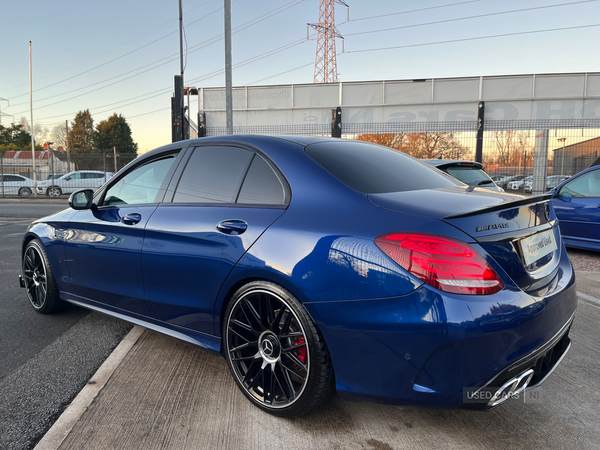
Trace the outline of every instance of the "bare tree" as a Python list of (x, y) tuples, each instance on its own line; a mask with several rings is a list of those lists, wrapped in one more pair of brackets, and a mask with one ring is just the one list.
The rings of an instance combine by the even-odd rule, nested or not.
[(58, 124), (52, 130), (50, 134), (51, 140), (55, 143), (55, 147), (62, 146), (66, 151), (67, 141), (67, 133), (66, 126)]
[(20, 123), (23, 127), (24, 130), (33, 135), (35, 143), (40, 145), (44, 143), (48, 138), (49, 130), (41, 125), (36, 123), (34, 126), (33, 134), (31, 130), (31, 127), (28, 121), (25, 117), (21, 117)]

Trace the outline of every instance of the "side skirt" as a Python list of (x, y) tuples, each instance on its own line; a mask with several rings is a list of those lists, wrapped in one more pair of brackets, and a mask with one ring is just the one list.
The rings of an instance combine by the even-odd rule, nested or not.
[(102, 313), (131, 323), (151, 330), (170, 337), (207, 352), (221, 357), (221, 338), (214, 336), (182, 328), (178, 330), (163, 325), (159, 322), (145, 317), (130, 313), (126, 314), (120, 313), (110, 309), (106, 309), (105, 305), (101, 305), (94, 301), (89, 299), (80, 297), (73, 294), (62, 292), (60, 297), (64, 300), (81, 307)]

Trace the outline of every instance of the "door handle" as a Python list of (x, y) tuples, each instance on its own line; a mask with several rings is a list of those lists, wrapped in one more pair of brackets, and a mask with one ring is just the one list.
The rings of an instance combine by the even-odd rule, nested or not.
[(129, 225), (134, 225), (140, 222), (142, 218), (141, 214), (137, 213), (130, 213), (123, 217), (122, 220), (123, 223)]
[(230, 235), (238, 235), (243, 233), (247, 230), (248, 226), (246, 222), (242, 220), (238, 220), (234, 219), (235, 220), (224, 220), (217, 224), (217, 229), (221, 232)]

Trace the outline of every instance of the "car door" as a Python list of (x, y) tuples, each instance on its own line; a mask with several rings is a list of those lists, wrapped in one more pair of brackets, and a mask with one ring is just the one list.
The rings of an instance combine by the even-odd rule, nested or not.
[(161, 203), (148, 222), (142, 254), (142, 264), (145, 283), (145, 298), (152, 316), (170, 324), (209, 334), (215, 334), (213, 319), (215, 301), (222, 284), (234, 266), (260, 235), (283, 214), (289, 201), (289, 188), (284, 178), (267, 159), (246, 148), (213, 144), (195, 148), (188, 161), (178, 182), (168, 189), (173, 192), (172, 201)]
[(165, 190), (178, 162), (178, 150), (142, 162), (134, 166), (109, 185), (98, 197), (98, 206), (88, 210), (79, 211), (70, 221), (69, 230), (66, 234), (66, 254), (70, 276), (68, 282), (69, 293), (110, 307), (140, 314), (147, 315), (143, 294), (144, 290), (141, 265), (141, 252), (144, 236), (144, 229), (149, 219), (164, 195)]
[(563, 238), (567, 239), (567, 244), (588, 246), (590, 242), (600, 243), (600, 168), (581, 174), (562, 186), (553, 201), (553, 205), (560, 222), (560, 228)]

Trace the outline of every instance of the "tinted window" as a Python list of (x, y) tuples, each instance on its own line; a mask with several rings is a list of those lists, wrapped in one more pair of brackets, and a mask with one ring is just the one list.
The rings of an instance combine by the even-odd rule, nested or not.
[(197, 147), (187, 164), (177, 188), (173, 201), (178, 202), (207, 203), (233, 203), (248, 167), (253, 156), (253, 152), (241, 148), (221, 146)]
[(80, 179), (82, 178), (82, 174), (80, 172), (76, 172), (74, 173), (68, 174), (64, 176), (65, 180), (66, 178), (75, 179)]
[(451, 175), (467, 184), (472, 185), (486, 184), (491, 184), (491, 180), (484, 172), (477, 168), (472, 166), (450, 166), (442, 170), (444, 170)]
[(341, 181), (353, 189), (365, 193), (380, 193), (406, 191), (435, 188), (454, 187), (462, 184), (435, 170), (428, 165), (398, 151), (386, 147), (355, 141), (341, 141), (309, 145), (305, 150), (313, 159)]
[(106, 193), (103, 205), (142, 204), (153, 203), (161, 200), (156, 197), (162, 185), (167, 182), (166, 177), (171, 166), (175, 160), (175, 154), (168, 157), (150, 162), (131, 171), (110, 187)]
[(559, 196), (562, 197), (586, 197), (593, 198), (600, 197), (600, 170), (594, 170), (576, 178), (562, 187)]
[(102, 173), (85, 173), (83, 174), (85, 179), (93, 179), (104, 178), (104, 174)]
[(237, 203), (259, 204), (267, 204), (280, 205), (284, 203), (284, 192), (283, 187), (278, 177), (269, 166), (261, 157), (257, 155), (252, 162), (244, 181), (238, 198)]
[(4, 182), (10, 182), (21, 181), (25, 181), (20, 177), (12, 175), (5, 175), (4, 178)]

